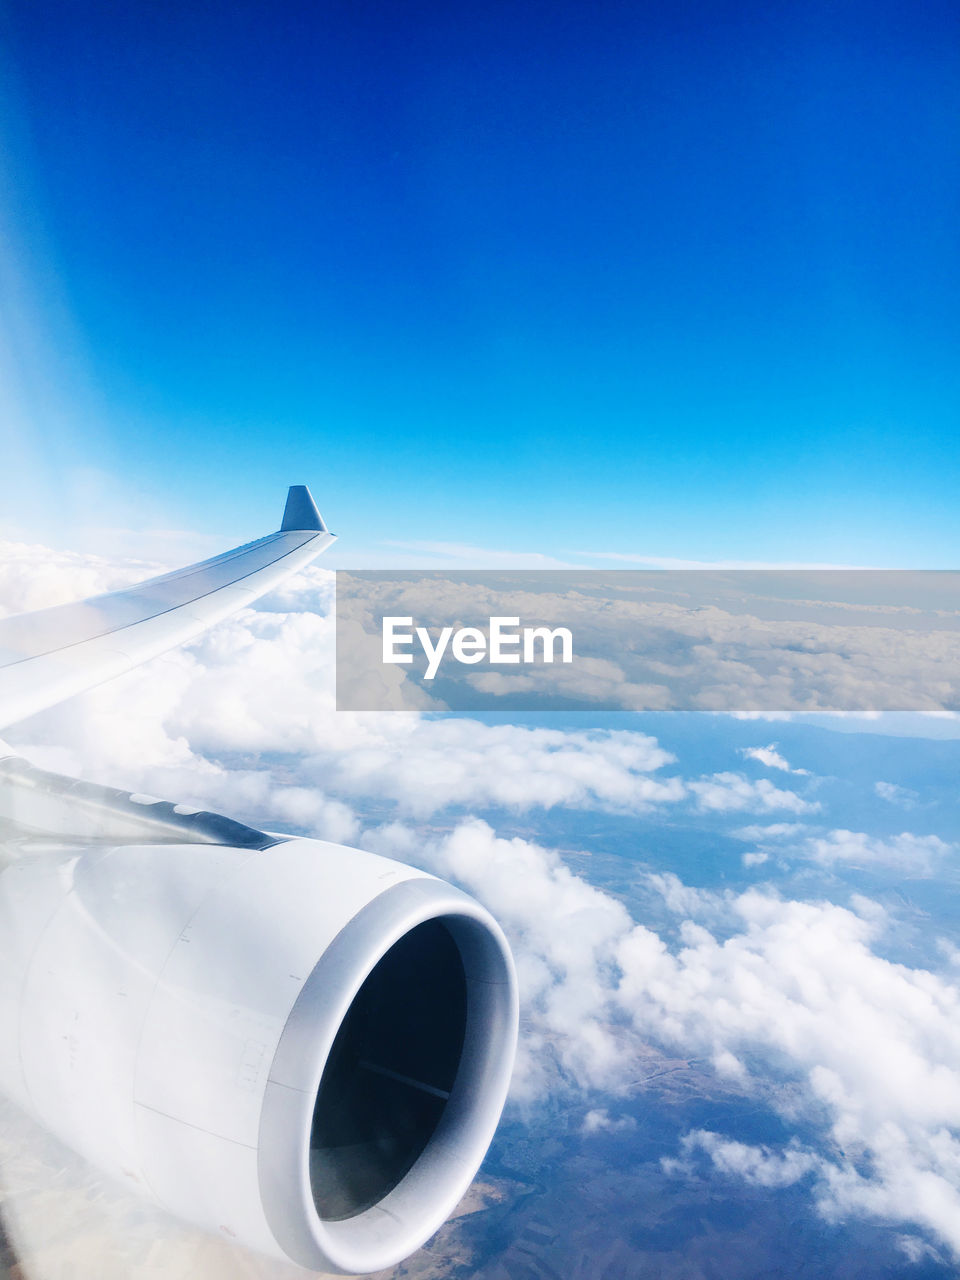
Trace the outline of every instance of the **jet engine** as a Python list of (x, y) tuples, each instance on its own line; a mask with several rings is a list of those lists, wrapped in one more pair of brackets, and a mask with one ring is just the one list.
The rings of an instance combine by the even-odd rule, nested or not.
[[(516, 981), (509, 949), (498, 925), (476, 901), (435, 877), (385, 858), (323, 841), (272, 836), (205, 813), (52, 776), (8, 757), (1, 791), (20, 816), (0, 876), (0, 1023), (16, 1032), (0, 1040), (0, 1087), (73, 1149), (184, 1220), (309, 1269), (358, 1274), (390, 1267), (415, 1250), (440, 1226), (467, 1189), (491, 1141), (504, 1102), (515, 1053), (518, 1020)], [(31, 822), (34, 811), (45, 814), (46, 834)], [(124, 829), (123, 844), (102, 836), (108, 830)]]

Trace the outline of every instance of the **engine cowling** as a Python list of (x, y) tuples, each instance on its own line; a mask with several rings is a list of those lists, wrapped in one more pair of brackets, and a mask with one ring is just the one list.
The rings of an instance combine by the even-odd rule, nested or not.
[(0, 1043), (0, 1085), (73, 1149), (183, 1219), (304, 1267), (355, 1274), (389, 1268), (418, 1248), (444, 1221), (472, 1180), (496, 1128), (513, 1068), (518, 1022), (516, 979), (509, 948), (498, 925), (476, 901), (432, 876), (385, 858), (321, 841), (289, 839), (262, 850), (186, 844), (58, 847), (14, 862), (0, 873), (0, 1020), (20, 1032)]

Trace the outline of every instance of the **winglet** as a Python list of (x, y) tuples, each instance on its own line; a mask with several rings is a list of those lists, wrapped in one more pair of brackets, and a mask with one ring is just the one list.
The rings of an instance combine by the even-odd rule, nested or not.
[(280, 532), (313, 530), (328, 532), (327, 528), (306, 485), (296, 485), (289, 488)]

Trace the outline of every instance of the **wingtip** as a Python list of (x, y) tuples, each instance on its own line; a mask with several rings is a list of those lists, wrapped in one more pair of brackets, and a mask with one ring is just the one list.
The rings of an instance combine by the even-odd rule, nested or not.
[(313, 530), (324, 532), (328, 531), (308, 487), (304, 485), (296, 485), (289, 488), (280, 532)]

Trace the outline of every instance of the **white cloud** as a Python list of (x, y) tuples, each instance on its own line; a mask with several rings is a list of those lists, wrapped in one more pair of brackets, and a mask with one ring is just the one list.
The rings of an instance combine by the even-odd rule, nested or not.
[(941, 870), (951, 855), (956, 852), (956, 846), (935, 835), (918, 835), (906, 831), (886, 838), (840, 828), (809, 835), (810, 828), (798, 823), (750, 824), (733, 832), (736, 837), (760, 846), (742, 857), (743, 865), (750, 866), (766, 861), (772, 850), (779, 856), (811, 861), (825, 867), (844, 865), (856, 868), (882, 868), (916, 876), (930, 876)]
[(636, 1128), (636, 1120), (631, 1116), (626, 1116), (611, 1118), (606, 1109), (591, 1109), (585, 1116), (580, 1131), (585, 1134), (608, 1133), (631, 1131)]
[[(743, 931), (721, 943), (699, 925), (688, 926), (682, 950), (676, 956), (639, 924), (618, 950), (624, 978), (619, 992), (636, 1025), (683, 1048), (763, 1063), (765, 1071), (799, 1084), (806, 1117), (828, 1116), (829, 1148), (817, 1160), (815, 1193), (820, 1210), (829, 1216), (857, 1213), (928, 1227), (960, 1254), (960, 990), (938, 974), (889, 962), (871, 950), (882, 926), (882, 912), (865, 917), (831, 904), (790, 902), (750, 890), (736, 901)], [(744, 1177), (766, 1168), (771, 1153), (740, 1153)], [(732, 1150), (711, 1141), (731, 1169)]]
[(766, 767), (798, 775), (806, 776), (810, 771), (798, 768), (794, 769), (777, 749), (777, 744), (772, 743), (766, 746), (742, 748), (741, 753), (745, 758), (755, 760)]
[(905, 787), (885, 781), (877, 781), (874, 785), (874, 791), (881, 799), (908, 809), (914, 807), (919, 797), (917, 792)]
[(771, 840), (778, 841), (793, 838), (806, 830), (804, 824), (798, 823), (776, 823), (763, 825), (750, 825), (730, 832), (734, 837), (749, 842), (759, 842)]
[(323, 834), (324, 838), (334, 842), (348, 844), (359, 839), (360, 823), (356, 814), (346, 805), (314, 789), (294, 786), (276, 788), (270, 799), (271, 806), (283, 825), (291, 824), (299, 828)]
[(86, 554), (53, 550), (43, 546), (0, 540), (0, 616), (36, 610), (74, 601), (129, 585), (161, 571), (159, 566), (141, 561), (117, 562)]
[[(715, 1168), (765, 1186), (782, 1186), (808, 1176), (818, 1208), (828, 1217), (862, 1214), (928, 1229), (960, 1254), (960, 987), (939, 974), (892, 963), (874, 951), (887, 917), (873, 902), (855, 898), (856, 911), (826, 903), (787, 901), (759, 891), (713, 897), (738, 922), (735, 931), (722, 942), (700, 923), (683, 923), (679, 950), (673, 952), (655, 932), (631, 920), (620, 902), (574, 875), (551, 852), (522, 839), (502, 840), (484, 823), (467, 822), (450, 835), (424, 844), (406, 827), (381, 830), (380, 843), (462, 883), (490, 906), (506, 926), (517, 952), (526, 1020), (516, 1091), (524, 1098), (558, 1085), (630, 1091), (651, 1041), (673, 1053), (708, 1058), (720, 1074), (783, 1110), (784, 1118), (822, 1126), (822, 1147), (750, 1147), (725, 1134), (690, 1137), (682, 1157), (689, 1159), (694, 1147), (707, 1154)], [(710, 908), (710, 893), (664, 878), (664, 888), (677, 907)]]
[(646, 878), (649, 884), (661, 895), (668, 910), (675, 914), (698, 920), (708, 920), (726, 917), (729, 913), (729, 906), (732, 896), (728, 891), (720, 893), (684, 884), (674, 872), (649, 873)]
[(736, 918), (737, 929), (722, 942), (700, 923), (685, 922), (675, 953), (654, 931), (632, 921), (618, 901), (572, 874), (553, 853), (523, 839), (502, 840), (484, 823), (468, 822), (449, 835), (423, 845), (410, 829), (394, 827), (379, 834), (384, 845), (459, 881), (488, 904), (506, 926), (517, 951), (526, 1017), (517, 1093), (526, 1098), (559, 1084), (629, 1092), (651, 1041), (674, 1053), (711, 1059), (717, 1072), (810, 1125), (822, 1125), (823, 1148), (756, 1148), (721, 1134), (689, 1138), (684, 1159), (697, 1147), (722, 1172), (768, 1186), (783, 1186), (808, 1176), (817, 1205), (827, 1217), (862, 1214), (929, 1229), (960, 1253), (960, 988), (935, 972), (892, 963), (874, 951), (887, 917), (877, 905), (858, 897), (853, 910), (826, 903), (786, 902), (766, 892), (716, 896), (663, 876), (665, 898), (702, 916), (714, 905)]
[(401, 811), (422, 817), (448, 805), (501, 806), (519, 810), (560, 805), (638, 813), (681, 800), (685, 787), (678, 778), (657, 779), (649, 775), (672, 758), (646, 735), (620, 731), (578, 732), (485, 725), (465, 718), (440, 721), (420, 721), (410, 727), (399, 745), (385, 732), (378, 742), (356, 747), (349, 756), (330, 764), (338, 787), (350, 794), (374, 793), (394, 801)]
[[(408, 713), (337, 713), (333, 685), (333, 623), (329, 615), (281, 610), (290, 597), (277, 593), (267, 601), (268, 611), (244, 611), (187, 647), (10, 731), (9, 738), (42, 764), (50, 741), (60, 746), (58, 768), (136, 789), (162, 790), (173, 798), (227, 805), (236, 794), (239, 773), (258, 774), (259, 785), (247, 778), (249, 801), (265, 776), (351, 804), (360, 800), (394, 805), (400, 813), (424, 818), (450, 805), (477, 807), (502, 806), (518, 811), (565, 806), (637, 813), (682, 801), (686, 791), (680, 778), (654, 776), (674, 759), (647, 734), (615, 730), (573, 732), (486, 724), (466, 719), (430, 720)], [(319, 606), (331, 603), (332, 573), (320, 570), (303, 579), (310, 599)], [(268, 800), (274, 824), (291, 812), (290, 801)], [(312, 830), (330, 832), (331, 808), (319, 799), (314, 807), (327, 818)], [(301, 799), (296, 812), (305, 815), (309, 806)]]
[(769, 855), (765, 852), (759, 851), (743, 853), (741, 861), (744, 867), (749, 868), (761, 865), (768, 861)]
[[(695, 1130), (686, 1134), (681, 1142), (681, 1148), (686, 1158), (696, 1151), (704, 1152), (718, 1172), (739, 1178), (753, 1185), (771, 1188), (791, 1186), (820, 1168), (822, 1160), (812, 1152), (803, 1150), (798, 1143), (790, 1143), (778, 1153), (765, 1146), (748, 1145), (705, 1130)], [(693, 1169), (690, 1159), (665, 1157), (660, 1161), (666, 1172), (689, 1173)]]
[(621, 665), (606, 658), (579, 655), (573, 665), (565, 666), (539, 664), (512, 675), (492, 671), (467, 674), (464, 681), (480, 693), (499, 695), (507, 700), (528, 695), (541, 695), (549, 705), (556, 705), (557, 699), (571, 699), (578, 702), (635, 712), (672, 709), (676, 699), (664, 684), (653, 682), (637, 682), (629, 679)]
[(688, 788), (696, 797), (699, 808), (705, 811), (721, 812), (750, 811), (758, 812), (784, 810), (795, 813), (810, 813), (820, 809), (819, 803), (805, 800), (794, 792), (776, 787), (767, 779), (750, 780), (742, 775), (727, 771), (688, 783)]
[(416, 615), (421, 625), (435, 626), (500, 614), (568, 627), (574, 635), (574, 664), (518, 669), (516, 673), (447, 669), (447, 696), (451, 705), (474, 706), (476, 690), (508, 699), (513, 695), (573, 698), (600, 706), (637, 710), (670, 708), (731, 713), (940, 711), (953, 704), (958, 683), (953, 612), (904, 604), (845, 603), (841, 600), (795, 599), (775, 577), (759, 595), (754, 583), (727, 575), (639, 573), (608, 581), (602, 599), (575, 574), (511, 580), (492, 574), (488, 580), (464, 582), (457, 577), (368, 579), (351, 599), (357, 620), (379, 635), (378, 614)]
[(920, 836), (907, 832), (885, 839), (874, 837), (865, 833), (836, 829), (821, 837), (811, 837), (800, 848), (801, 853), (821, 865), (828, 866), (841, 863), (857, 867), (880, 867), (920, 876), (929, 876), (939, 869), (955, 848), (935, 835)]
[(898, 1247), (910, 1263), (917, 1264), (926, 1261), (930, 1261), (942, 1265), (944, 1264), (943, 1255), (928, 1242), (923, 1240), (916, 1236), (907, 1234), (900, 1234), (896, 1242)]

